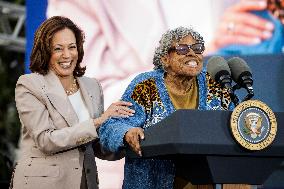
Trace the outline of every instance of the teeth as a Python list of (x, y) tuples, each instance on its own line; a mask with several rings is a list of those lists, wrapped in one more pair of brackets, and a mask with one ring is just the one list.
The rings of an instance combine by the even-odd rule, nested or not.
[(59, 63), (60, 67), (61, 67), (65, 69), (71, 67), (71, 61), (69, 62), (61, 62)]
[(185, 64), (189, 66), (194, 68), (197, 67), (197, 62), (195, 60), (191, 60), (185, 63)]

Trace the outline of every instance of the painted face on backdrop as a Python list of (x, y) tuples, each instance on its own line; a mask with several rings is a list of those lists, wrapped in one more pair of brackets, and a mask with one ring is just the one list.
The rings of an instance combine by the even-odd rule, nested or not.
[[(200, 44), (189, 47), (191, 48), (185, 47), (187, 48), (181, 48), (183, 44), (184, 46), (190, 45), (197, 44), (197, 40), (193, 39), (191, 35), (188, 35), (180, 40), (177, 44), (175, 41), (172, 45), (172, 49), (169, 51), (168, 55), (162, 58), (162, 62), (163, 61), (165, 66), (165, 70), (169, 73), (176, 75), (184, 76), (189, 77), (194, 77), (198, 75), (201, 71), (203, 66), (203, 56), (202, 54), (204, 50), (204, 44)], [(179, 46), (179, 50), (177, 50), (177, 46)]]
[(78, 58), (78, 54), (75, 35), (72, 30), (66, 28), (64, 29), (59, 31), (55, 33), (52, 39), (51, 50), (51, 57), (49, 63), (50, 69), (54, 71), (57, 75), (63, 77), (67, 77), (73, 75), (73, 72), (76, 66)]

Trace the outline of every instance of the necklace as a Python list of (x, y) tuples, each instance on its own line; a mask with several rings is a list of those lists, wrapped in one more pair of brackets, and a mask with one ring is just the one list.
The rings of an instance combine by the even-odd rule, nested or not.
[(65, 90), (65, 91), (68, 96), (74, 94), (78, 89), (77, 83), (75, 78), (74, 77), (73, 82), (70, 88)]

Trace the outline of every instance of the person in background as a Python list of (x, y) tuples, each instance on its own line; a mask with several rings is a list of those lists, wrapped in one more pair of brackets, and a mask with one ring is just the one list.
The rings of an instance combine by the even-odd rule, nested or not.
[(132, 116), (134, 111), (128, 108), (132, 103), (121, 101), (111, 104), (104, 113), (103, 93), (100, 83), (94, 78), (83, 77), (86, 68), (81, 66), (84, 53), (83, 45), (84, 41), (84, 35), (82, 30), (68, 18), (60, 16), (54, 16), (43, 22), (37, 30), (35, 34), (33, 49), (31, 55), (30, 69), (32, 73), (21, 76), (16, 84), (15, 95), (16, 104), (22, 127), (18, 158), (11, 182), (10, 188), (40, 188), (45, 189), (49, 188), (60, 189), (66, 188), (98, 189), (97, 170), (95, 156), (111, 160), (122, 158), (123, 154), (116, 154), (104, 151), (100, 147), (97, 131), (103, 122), (110, 117), (125, 117)]
[[(155, 159), (142, 159), (144, 154), (141, 150), (139, 141), (144, 139), (144, 130), (154, 126), (160, 121), (169, 116), (178, 109), (220, 110), (232, 110), (234, 106), (226, 89), (221, 89), (221, 86), (212, 80), (209, 75), (203, 67), (203, 53), (205, 49), (203, 37), (197, 32), (191, 28), (180, 27), (169, 30), (163, 34), (158, 46), (155, 51), (153, 61), (155, 67), (153, 71), (142, 73), (132, 80), (121, 99), (133, 103), (132, 107), (136, 112), (134, 116), (127, 118), (112, 118), (103, 123), (99, 130), (100, 139), (104, 149), (117, 153), (129, 146), (133, 151), (142, 157), (142, 158), (132, 158), (125, 157), (124, 177), (123, 188), (127, 189), (140, 188), (146, 188), (150, 189), (161, 188), (167, 189), (178, 188), (197, 188), (187, 181), (175, 176), (175, 165), (171, 160)], [(205, 187), (214, 188), (211, 186), (203, 186)]]
[(283, 26), (284, 22), (284, 0), (239, 0), (226, 9), (219, 22), (214, 36), (208, 48), (208, 54), (233, 55), (245, 55), (275, 53), (284, 53), (284, 30)]

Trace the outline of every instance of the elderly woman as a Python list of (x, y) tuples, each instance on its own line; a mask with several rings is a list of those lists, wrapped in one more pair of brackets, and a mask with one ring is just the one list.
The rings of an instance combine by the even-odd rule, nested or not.
[(19, 78), (16, 86), (15, 93), (16, 105), (22, 125), (22, 130), (17, 164), (15, 170), (11, 183), (11, 188), (27, 188), (31, 189), (36, 188), (46, 189), (81, 188), (98, 188), (97, 172), (95, 159), (95, 155), (101, 158), (111, 159), (118, 158), (112, 154), (101, 151), (98, 137), (97, 130), (105, 120), (111, 116), (122, 117), (127, 117), (133, 115), (134, 111), (128, 108), (131, 103), (121, 101), (113, 103), (104, 113), (102, 88), (96, 79), (83, 76), (86, 68), (80, 66), (84, 53), (83, 47), (84, 37), (83, 32), (69, 19), (64, 17), (56, 16), (45, 21), (38, 29), (35, 34), (33, 49), (31, 55), (31, 61), (30, 68), (33, 73), (24, 75)]
[[(204, 41), (201, 35), (192, 29), (180, 27), (173, 30), (169, 30), (163, 35), (155, 52), (153, 62), (155, 66), (154, 71), (143, 73), (137, 76), (130, 84), (123, 95), (121, 99), (131, 102), (136, 112), (134, 116), (123, 119), (109, 119), (100, 127), (99, 131), (101, 142), (105, 149), (115, 152), (119, 152), (127, 144), (137, 153), (142, 155), (139, 143), (139, 140), (144, 138), (143, 130), (153, 126), (158, 122), (170, 115), (178, 109), (225, 110), (233, 108), (233, 105), (226, 90), (222, 90), (219, 85), (214, 82), (207, 73), (203, 69), (203, 61)], [(154, 159), (131, 159), (126, 157), (125, 164), (125, 174), (123, 188), (129, 189), (144, 188), (150, 189), (161, 188), (179, 188), (183, 188), (187, 183), (175, 177), (175, 167), (172, 161), (168, 160)]]

